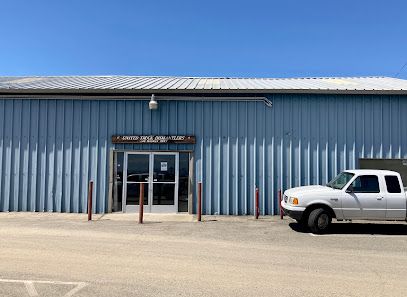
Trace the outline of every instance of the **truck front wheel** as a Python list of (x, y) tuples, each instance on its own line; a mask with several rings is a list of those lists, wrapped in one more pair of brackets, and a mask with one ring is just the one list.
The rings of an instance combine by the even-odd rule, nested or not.
[(322, 208), (319, 208), (312, 210), (308, 218), (308, 227), (310, 228), (311, 232), (317, 234), (321, 234), (326, 232), (330, 224), (332, 219), (329, 213), (329, 212)]

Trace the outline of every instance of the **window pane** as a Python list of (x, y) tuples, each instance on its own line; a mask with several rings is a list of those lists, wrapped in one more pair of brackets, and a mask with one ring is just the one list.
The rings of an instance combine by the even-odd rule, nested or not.
[(352, 184), (354, 192), (365, 193), (379, 193), (380, 191), (378, 179), (378, 177), (373, 175), (367, 175), (363, 176), (359, 176)]
[(113, 211), (122, 211), (122, 201), (123, 179), (123, 167), (124, 153), (122, 152), (115, 152), (114, 155), (114, 176), (113, 183), (114, 181), (113, 192)]
[(338, 175), (326, 185), (329, 187), (331, 187), (335, 189), (343, 189), (344, 186), (353, 178), (354, 174), (352, 173), (347, 172), (343, 172)]
[(143, 154), (129, 154), (128, 157), (127, 178), (127, 182), (144, 182), (148, 181), (149, 173), (149, 155)]
[(188, 194), (189, 166), (189, 153), (179, 153), (179, 184), (178, 205), (178, 212), (188, 212)]
[(154, 174), (153, 178), (155, 182), (175, 182), (175, 155), (165, 155), (158, 154), (154, 155)]
[(148, 205), (148, 184), (146, 183), (133, 183), (131, 184), (127, 184), (127, 193), (126, 204), (129, 205), (139, 205), (140, 195), (141, 186), (144, 185), (144, 205)]
[(153, 205), (174, 205), (174, 198), (175, 184), (155, 183), (154, 182), (153, 189)]
[(387, 190), (388, 193), (401, 193), (401, 189), (398, 178), (397, 176), (385, 176), (385, 178)]

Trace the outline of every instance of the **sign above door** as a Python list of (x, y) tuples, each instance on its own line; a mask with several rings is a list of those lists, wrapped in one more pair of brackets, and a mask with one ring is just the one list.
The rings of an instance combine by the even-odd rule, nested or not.
[(143, 144), (195, 144), (196, 142), (195, 136), (186, 136), (156, 135), (112, 135), (112, 143), (120, 143)]

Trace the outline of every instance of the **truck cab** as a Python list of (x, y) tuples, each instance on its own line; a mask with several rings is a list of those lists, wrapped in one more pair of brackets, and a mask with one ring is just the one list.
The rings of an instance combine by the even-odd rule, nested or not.
[(283, 197), (281, 204), (284, 213), (295, 219), (304, 226), (310, 228), (313, 233), (325, 233), (333, 219), (342, 220), (381, 220), (404, 221), (407, 219), (407, 197), (400, 174), (394, 171), (382, 170), (347, 170), (342, 172), (324, 186), (319, 185), (315, 186), (308, 186), (293, 188), (285, 191)]

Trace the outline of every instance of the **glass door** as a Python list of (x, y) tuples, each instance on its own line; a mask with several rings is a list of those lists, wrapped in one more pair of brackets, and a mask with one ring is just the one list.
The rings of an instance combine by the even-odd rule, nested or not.
[(179, 157), (178, 153), (157, 152), (155, 153), (133, 152), (127, 152), (124, 159), (123, 198), (123, 212), (138, 212), (141, 187), (144, 186), (144, 212), (161, 212), (174, 213), (178, 211), (178, 185), (179, 175), (178, 171), (179, 163)]
[(152, 178), (151, 193), (152, 197), (151, 210), (153, 212), (177, 212), (178, 210), (178, 190), (178, 153), (152, 153)]
[(149, 212), (150, 210), (149, 196), (150, 166), (150, 154), (142, 153), (125, 153), (124, 172), (125, 172), (124, 176), (123, 201), (123, 212), (139, 212), (139, 206), (140, 192), (141, 186), (144, 186), (144, 211)]

